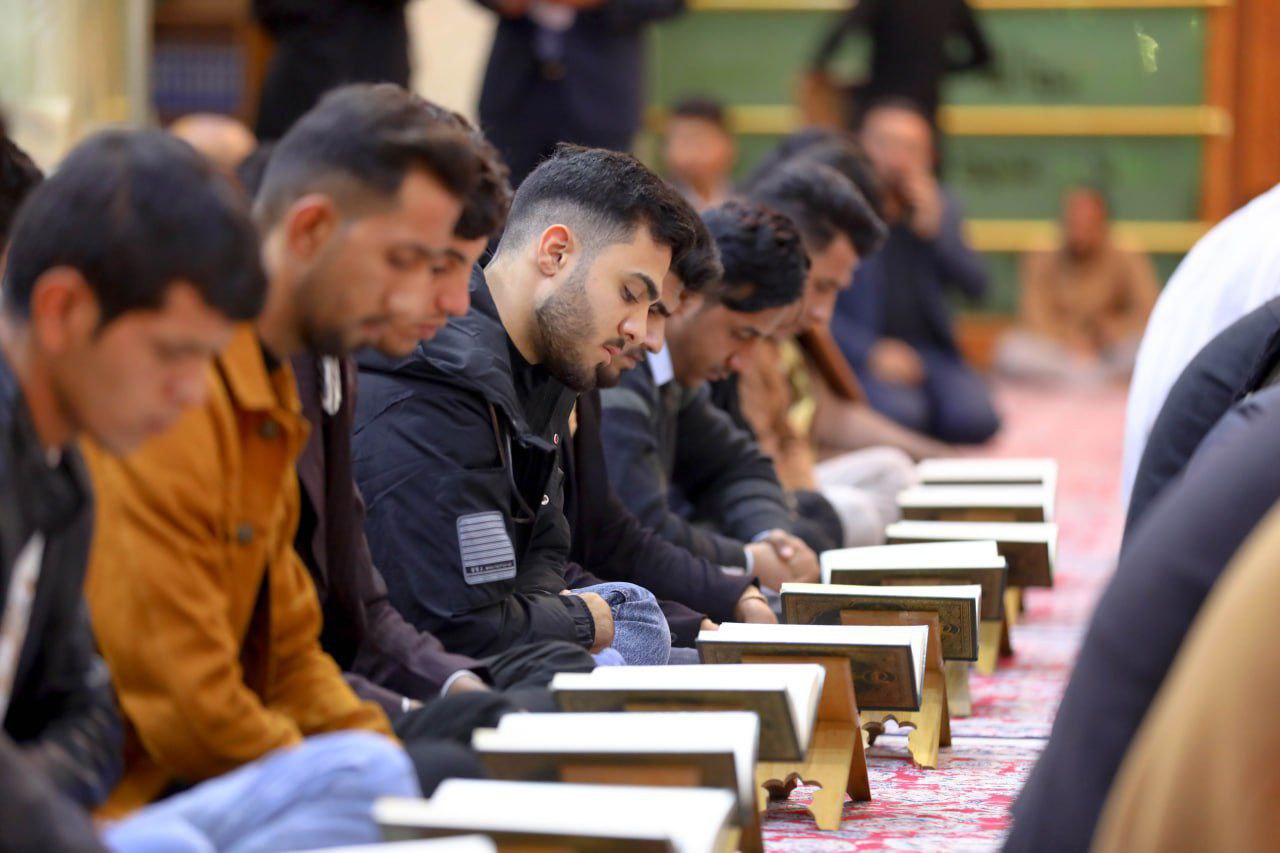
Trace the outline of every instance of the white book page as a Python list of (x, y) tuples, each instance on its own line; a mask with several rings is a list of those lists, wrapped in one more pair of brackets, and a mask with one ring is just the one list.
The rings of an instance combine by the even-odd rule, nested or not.
[(1055, 479), (1059, 468), (1055, 459), (1047, 458), (965, 459), (924, 459), (917, 466), (917, 471), (923, 482), (969, 482), (1028, 481), (1038, 479), (1045, 484)]
[(829, 584), (832, 571), (839, 569), (925, 569), (931, 568), (980, 569), (1000, 568), (1005, 565), (1004, 558), (999, 556), (997, 544), (994, 540), (918, 543), (829, 550), (822, 553), (820, 559), (823, 582)]
[(976, 622), (981, 611), (981, 584), (904, 586), (872, 585), (784, 583), (780, 592), (784, 594), (801, 595), (844, 595), (868, 598), (880, 598), (888, 600), (911, 598), (928, 598), (972, 601), (973, 618)]
[(1012, 507), (1016, 508), (1043, 507), (1048, 511), (1051, 502), (1049, 493), (1043, 486), (1031, 485), (996, 486), (992, 485), (923, 485), (910, 488), (898, 494), (898, 505), (905, 507), (983, 508), (988, 507)]
[(521, 831), (616, 838), (669, 839), (680, 853), (703, 853), (711, 848), (736, 806), (735, 794), (721, 789), (590, 785), (462, 779), (444, 781), (429, 800), (395, 799), (378, 800), (374, 814), (380, 824), (461, 826), (482, 832)]
[(465, 835), (440, 838), (378, 843), (363, 845), (323, 848), (324, 853), (497, 853), (497, 849), (492, 840), (482, 835)]
[(1053, 523), (1029, 522), (978, 522), (956, 521), (901, 521), (886, 527), (886, 537), (893, 538), (948, 540), (993, 540), (997, 542), (1048, 543), (1057, 538), (1057, 525)]
[(862, 626), (725, 623), (717, 630), (700, 632), (697, 642), (747, 642), (810, 645), (855, 646), (889, 646), (906, 647), (911, 645), (916, 635), (927, 630), (925, 626)]
[(478, 729), (473, 735), (472, 746), (479, 751), (505, 750), (509, 751), (583, 753), (723, 753), (732, 755), (738, 784), (737, 794), (743, 807), (754, 807), (754, 767), (757, 761), (760, 721), (755, 713), (744, 711), (722, 712), (650, 712), (639, 714), (600, 713), (533, 713), (504, 715), (496, 730)]

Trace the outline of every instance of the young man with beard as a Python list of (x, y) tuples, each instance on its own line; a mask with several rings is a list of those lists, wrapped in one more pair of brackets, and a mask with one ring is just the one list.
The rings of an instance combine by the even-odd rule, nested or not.
[(623, 376), (620, 386), (603, 392), (604, 419), (603, 436), (610, 479), (634, 515), (669, 541), (719, 565), (743, 567), (772, 590), (789, 580), (818, 580), (817, 555), (790, 532), (795, 520), (772, 464), (749, 435), (711, 402), (707, 383), (741, 369), (755, 347), (793, 318), (803, 293), (807, 262), (798, 233), (787, 218), (756, 205), (730, 202), (702, 215), (717, 245), (724, 270), (724, 278), (702, 293), (688, 293), (666, 327), (670, 359), (655, 357)]
[(628, 346), (610, 364), (597, 367), (596, 388), (579, 396), (572, 439), (562, 442), (566, 480), (565, 507), (572, 535), (571, 559), (594, 577), (612, 581), (633, 581), (657, 595), (673, 635), (672, 662), (698, 662), (694, 644), (699, 631), (716, 627), (721, 621), (776, 622), (776, 618), (758, 587), (758, 580), (740, 568), (719, 566), (669, 542), (646, 528), (617, 497), (610, 485), (602, 441), (600, 389), (618, 386), (624, 370), (633, 369), (644, 360), (646, 351), (656, 354), (664, 348), (666, 320), (679, 309), (686, 296), (716, 285), (723, 274), (714, 241), (700, 220), (695, 220), (697, 230), (695, 246), (675, 261), (663, 281), (659, 299), (650, 309), (645, 340)]
[[(303, 411), (312, 429), (297, 466), (303, 500), (295, 546), (315, 581), (323, 612), (322, 645), (342, 669), (359, 696), (380, 702), (402, 737), (415, 732), (469, 739), (474, 727), (495, 725), (501, 714), (517, 708), (551, 710), (554, 704), (544, 688), (557, 671), (588, 671), (596, 665), (586, 650), (572, 643), (550, 641), (523, 645), (483, 660), (449, 652), (432, 634), (414, 628), (391, 606), (383, 578), (372, 560), (364, 533), (364, 505), (351, 473), (351, 429), (355, 411), (357, 371), (354, 357), (305, 353), (292, 357)], [(390, 324), (373, 346), (388, 357), (404, 357), (452, 318), (464, 315), (469, 304), (468, 279), (490, 236), (500, 230), (512, 199), (505, 167), (490, 143), (462, 117), (432, 103), (422, 105), (440, 125), (464, 133), (480, 164), (479, 180), (465, 199), (452, 239), (433, 276), (434, 293), (425, 314), (408, 325)]]
[(94, 512), (94, 497), (75, 439), (87, 435), (110, 453), (124, 453), (167, 427), (205, 396), (208, 364), (232, 337), (235, 322), (257, 314), (265, 288), (251, 221), (226, 184), (189, 147), (159, 132), (111, 132), (90, 138), (67, 156), (51, 179), (32, 192), (14, 226), (0, 321), (0, 587), (4, 643), (0, 643), (0, 788), (0, 848), (115, 851), (196, 849), (360, 842), (377, 836), (368, 812), (376, 796), (416, 791), (409, 764), (398, 746), (372, 733), (351, 733), (311, 741), (279, 752), (123, 821), (95, 829), (86, 811), (105, 799), (121, 773), (121, 724), (108, 671), (97, 655), (83, 604), (82, 585)]
[[(435, 314), (433, 280), (477, 171), (476, 155), (465, 138), (432, 120), (420, 100), (388, 84), (352, 87), (331, 93), (280, 142), (267, 168), (255, 207), (269, 283), (264, 310), (254, 324), (240, 327), (207, 375), (207, 402), (184, 417), (174, 429), (121, 459), (94, 447), (87, 453), (101, 497), (101, 513), (86, 588), (98, 642), (117, 680), (117, 692), (128, 723), (125, 775), (106, 805), (111, 816), (145, 805), (177, 787), (219, 775), (315, 735), (354, 729), (392, 735), (387, 717), (376, 704), (359, 701), (320, 644), (321, 612), (314, 585), (292, 546), (300, 507), (295, 463), (308, 434), (288, 358), (305, 348), (336, 355), (375, 342), (391, 323), (422, 324)], [(425, 789), (447, 775), (480, 772), (473, 755), (454, 743), (407, 743)]]
[(596, 369), (645, 336), (647, 315), (673, 258), (682, 255), (693, 241), (692, 216), (677, 194), (630, 155), (564, 145), (529, 176), (516, 192), (506, 230), (491, 262), (472, 276), (472, 310), (405, 359), (360, 356), (360, 392), (353, 441), (357, 481), (368, 505), (366, 531), (374, 558), (386, 577), (392, 603), (416, 627), (434, 632), (450, 649), (470, 655), (491, 655), (534, 640), (569, 640), (598, 654), (603, 662), (666, 663), (670, 644), (668, 628), (651, 594), (628, 583), (574, 590), (565, 584), (570, 542), (558, 454), (577, 394), (594, 386)]

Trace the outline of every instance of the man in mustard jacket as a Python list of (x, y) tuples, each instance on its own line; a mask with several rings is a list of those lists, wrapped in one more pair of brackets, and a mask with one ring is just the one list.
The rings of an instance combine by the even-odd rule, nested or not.
[[(255, 324), (242, 327), (208, 373), (208, 402), (185, 416), (174, 429), (121, 460), (92, 447), (87, 455), (100, 499), (99, 519), (86, 588), (95, 632), (116, 682), (127, 725), (124, 777), (104, 808), (109, 816), (143, 806), (179, 786), (214, 777), (317, 734), (354, 729), (392, 735), (387, 718), (376, 704), (359, 701), (319, 642), (320, 608), (309, 574), (292, 547), (300, 506), (295, 463), (308, 435), (288, 357), (304, 349), (336, 355), (373, 342), (391, 322), (426, 325), (435, 320), (435, 277), (478, 166), (466, 138), (433, 120), (422, 102), (394, 85), (350, 87), (331, 94), (280, 142), (267, 169), (255, 209), (269, 284), (265, 309)], [(447, 775), (479, 772), (473, 757), (459, 745), (408, 743), (425, 788)]]

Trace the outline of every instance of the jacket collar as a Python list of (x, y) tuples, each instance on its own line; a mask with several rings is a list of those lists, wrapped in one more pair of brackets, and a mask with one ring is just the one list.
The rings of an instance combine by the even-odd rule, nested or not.
[(230, 343), (218, 358), (217, 363), (234, 405), (242, 410), (264, 413), (278, 412), (281, 408), (300, 417), (301, 406), (292, 371), (287, 361), (274, 371), (269, 371), (259, 338), (252, 324), (246, 322), (238, 327)]

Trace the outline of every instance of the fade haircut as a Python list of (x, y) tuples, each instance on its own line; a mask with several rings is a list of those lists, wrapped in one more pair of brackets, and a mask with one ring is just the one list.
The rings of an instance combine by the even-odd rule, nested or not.
[(463, 200), (463, 209), (455, 229), (456, 236), (465, 240), (472, 240), (497, 234), (503, 227), (512, 202), (512, 192), (509, 180), (509, 169), (492, 143), (462, 115), (430, 101), (425, 101), (427, 112), (442, 125), (458, 131), (467, 139), (477, 158), (477, 176), (472, 190)]
[(27, 154), (18, 146), (0, 128), (0, 252), (2, 252), (18, 209), (23, 200), (43, 180), (43, 174)]
[(584, 256), (589, 259), (608, 246), (631, 241), (639, 227), (645, 226), (654, 242), (671, 250), (673, 259), (683, 257), (695, 240), (696, 215), (679, 193), (630, 154), (563, 143), (524, 180), (516, 191), (505, 232), (495, 254), (500, 257), (509, 246), (523, 247), (549, 225), (558, 223), (571, 227), (582, 243)]
[(883, 217), (883, 187), (862, 147), (855, 137), (844, 131), (826, 128), (808, 128), (786, 137), (761, 159), (743, 187), (749, 195), (758, 183), (786, 162), (801, 158), (822, 163), (838, 171), (854, 184), (878, 216)]
[(809, 265), (800, 235), (793, 223), (782, 214), (751, 202), (732, 200), (705, 212), (702, 217), (717, 246), (724, 272), (718, 286), (709, 291), (710, 303), (719, 303), (738, 313), (754, 313), (795, 303), (803, 296)]
[(758, 183), (751, 194), (752, 200), (782, 213), (792, 220), (799, 230), (808, 249), (813, 252), (824, 251), (841, 233), (847, 238), (861, 258), (867, 258), (881, 247), (887, 235), (887, 228), (853, 184), (833, 168), (801, 157), (785, 163)]
[(84, 277), (101, 307), (101, 326), (129, 311), (159, 309), (172, 285), (183, 282), (195, 287), (205, 304), (233, 321), (255, 318), (265, 299), (266, 281), (260, 264), (258, 241), (243, 197), (188, 144), (162, 131), (113, 131), (90, 136), (67, 156), (55, 173), (29, 194), (14, 224), (3, 286), (3, 305), (9, 315), (28, 318), (34, 285), (43, 273), (57, 267), (72, 267)]
[(450, 195), (463, 200), (471, 193), (479, 171), (478, 156), (464, 134), (439, 122), (423, 99), (392, 83), (347, 85), (331, 91), (278, 141), (268, 161), (256, 199), (255, 214), (261, 226), (276, 224), (294, 202), (309, 193), (322, 193), (332, 198), (345, 214), (358, 216), (391, 206), (408, 172), (421, 169), (437, 180)]
[(724, 269), (721, 263), (717, 246), (702, 218), (695, 215), (693, 219), (694, 231), (694, 241), (688, 250), (673, 260), (671, 270), (680, 281), (685, 291), (699, 293), (712, 288), (724, 278)]

